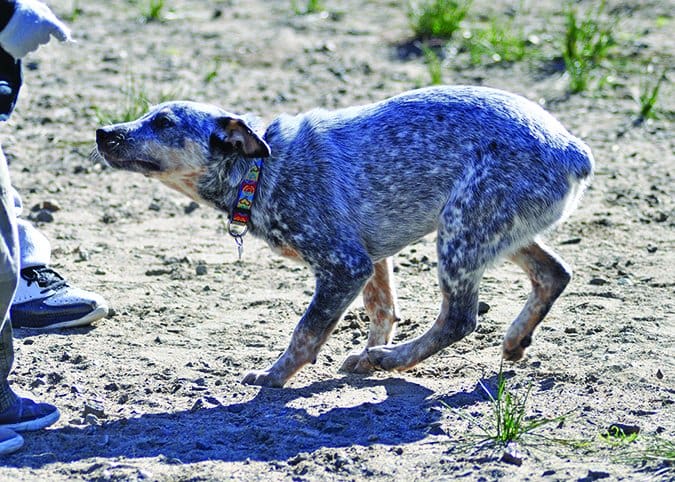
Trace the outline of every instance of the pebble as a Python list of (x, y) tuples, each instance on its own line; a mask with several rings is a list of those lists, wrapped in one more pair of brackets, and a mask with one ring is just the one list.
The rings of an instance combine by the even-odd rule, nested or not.
[(606, 279), (600, 278), (592, 278), (589, 282), (590, 285), (600, 286), (608, 284), (608, 282)]
[(523, 461), (523, 457), (517, 447), (515, 443), (509, 443), (504, 450), (503, 455), (502, 453), (501, 461), (512, 465), (521, 466)]
[(190, 214), (196, 210), (200, 207), (198, 203), (194, 201), (193, 201), (184, 207), (184, 213), (186, 214)]
[(53, 222), (54, 218), (53, 214), (49, 211), (45, 209), (42, 209), (35, 214), (31, 216), (29, 216), (30, 219), (35, 221), (47, 223)]
[(489, 304), (485, 303), (486, 302), (479, 301), (478, 310), (478, 314), (481, 315), (486, 314), (490, 309), (491, 308)]
[(588, 474), (587, 476), (577, 480), (580, 482), (591, 482), (600, 479), (602, 479), (610, 477), (610, 474), (606, 472), (602, 471), (597, 471), (589, 470)]
[(609, 426), (607, 430), (609, 435), (615, 437), (630, 436), (628, 435), (638, 434), (640, 431), (640, 427), (636, 425), (629, 425), (621, 423), (614, 423)]
[(94, 400), (90, 400), (85, 403), (83, 409), (82, 417), (86, 420), (88, 415), (94, 415), (97, 419), (102, 418), (106, 418), (107, 416), (105, 413), (103, 405), (99, 402)]
[(98, 417), (91, 413), (88, 413), (84, 418), (84, 420), (87, 425), (94, 426), (99, 426), (102, 424), (101, 423)]
[(190, 412), (194, 412), (193, 413), (200, 410), (204, 408), (204, 401), (200, 398), (198, 399), (197, 399), (193, 405), (190, 410)]
[(208, 270), (206, 265), (202, 264), (198, 264), (195, 269), (196, 275), (200, 276), (205, 275), (208, 273)]
[(434, 422), (429, 425), (428, 433), (431, 435), (446, 435), (446, 433), (443, 429), (442, 426), (442, 422), (438, 421)]

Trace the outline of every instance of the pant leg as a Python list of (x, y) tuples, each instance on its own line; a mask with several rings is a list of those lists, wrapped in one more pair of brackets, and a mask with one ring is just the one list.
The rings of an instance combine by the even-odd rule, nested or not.
[(23, 205), (19, 193), (13, 188), (11, 188), (15, 211), (17, 228), (18, 230), (20, 269), (35, 266), (42, 266), (50, 264), (51, 248), (50, 243), (46, 237), (32, 224), (27, 220), (18, 218), (22, 211)]
[(12, 367), (14, 357), (11, 322), (9, 320), (9, 310), (18, 282), (19, 259), (18, 252), (18, 239), (13, 199), (6, 160), (0, 146), (0, 411), (4, 411), (15, 403), (16, 397), (9, 386), (8, 377)]

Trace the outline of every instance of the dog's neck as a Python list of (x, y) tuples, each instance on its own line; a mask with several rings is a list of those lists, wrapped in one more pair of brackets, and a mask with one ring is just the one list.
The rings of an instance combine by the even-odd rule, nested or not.
[(238, 201), (240, 188), (250, 169), (255, 164), (254, 159), (246, 158), (235, 154), (219, 159), (214, 159), (203, 176), (202, 176), (198, 185), (198, 193), (201, 198), (209, 204), (225, 212), (229, 215), (230, 217)]

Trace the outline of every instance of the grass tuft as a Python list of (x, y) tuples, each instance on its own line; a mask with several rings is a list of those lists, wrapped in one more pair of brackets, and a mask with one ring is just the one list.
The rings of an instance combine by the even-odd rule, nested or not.
[(414, 0), (409, 3), (408, 14), (410, 24), (416, 38), (423, 39), (450, 39), (454, 33), (459, 29), (461, 23), (467, 15), (472, 4), (471, 0)]
[(482, 424), (460, 412), (454, 409), (455, 413), (466, 420), (472, 425), (478, 427), (483, 434), (483, 438), (479, 441), (478, 445), (488, 443), (500, 446), (506, 446), (513, 442), (519, 442), (526, 435), (539, 435), (534, 433), (539, 428), (547, 424), (563, 422), (568, 414), (553, 418), (533, 418), (527, 417), (527, 407), (532, 385), (530, 384), (524, 394), (518, 394), (511, 389), (503, 372), (503, 364), (500, 364), (496, 395), (492, 394), (488, 388), (480, 381), (481, 386), (490, 399), (491, 405), (491, 415), (489, 424)]
[(73, 0), (71, 6), (70, 12), (64, 15), (63, 19), (69, 22), (74, 22), (83, 14), (83, 9), (80, 7), (79, 0)]
[(655, 108), (662, 83), (666, 80), (665, 70), (658, 76), (656, 81), (653, 80), (653, 74), (654, 74), (652, 66), (648, 66), (645, 74), (641, 80), (640, 84), (639, 93), (637, 100), (639, 105), (639, 114), (638, 121), (644, 121), (644, 120), (657, 117), (656, 110)]
[(147, 2), (144, 6), (142, 13), (142, 19), (146, 22), (160, 22), (164, 19), (164, 14), (165, 0), (147, 0)]
[(525, 58), (527, 42), (522, 29), (515, 30), (513, 26), (513, 22), (503, 22), (493, 18), (488, 28), (465, 32), (464, 37), (464, 43), (469, 53), (472, 64), (477, 65), (483, 64), (486, 57), (492, 62), (514, 62), (519, 61)]
[(612, 32), (616, 24), (616, 20), (610, 22), (602, 20), (604, 10), (606, 2), (602, 0), (595, 11), (589, 9), (585, 17), (581, 17), (577, 10), (572, 4), (568, 4), (565, 10), (566, 27), (563, 50), (563, 56), (566, 71), (569, 77), (569, 86), (573, 94), (587, 90), (592, 71), (599, 66), (601, 62), (608, 57), (610, 49), (616, 44)]
[(430, 85), (439, 85), (443, 83), (442, 72), (442, 63), (440, 58), (434, 50), (422, 44), (422, 47), (426, 63), (430, 78)]
[(300, 6), (298, 0), (291, 0), (291, 7), (296, 15), (305, 15), (323, 12), (325, 9), (324, 2), (321, 0), (305, 0), (304, 5)]

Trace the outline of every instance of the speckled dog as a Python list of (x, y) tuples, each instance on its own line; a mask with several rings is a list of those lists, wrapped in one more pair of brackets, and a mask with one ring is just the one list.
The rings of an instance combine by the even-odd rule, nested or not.
[[(479, 283), (486, 268), (505, 256), (527, 272), (533, 287), (525, 306), (507, 331), (502, 348), (506, 360), (519, 360), (531, 342), (533, 332), (570, 280), (570, 268), (536, 237), (562, 220), (574, 207), (591, 176), (594, 162), (589, 148), (535, 103), (502, 91), (480, 87), (458, 86), (414, 90), (378, 103), (332, 111), (316, 110), (295, 116), (281, 115), (263, 131), (255, 118), (238, 116), (213, 106), (188, 102), (164, 102), (136, 121), (104, 127), (97, 131), (97, 151), (113, 167), (140, 172), (233, 216), (251, 167), (264, 160), (246, 228), (281, 254), (309, 264), (316, 277), (315, 295), (294, 331), (288, 348), (271, 367), (246, 374), (243, 383), (280, 387), (305, 364), (311, 363), (347, 308), (361, 292), (371, 325), (366, 349), (348, 356), (341, 368), (346, 371), (405, 370), (469, 334), (476, 328)], [(398, 318), (390, 258), (410, 243), (433, 231), (437, 232), (438, 272), (442, 299), (439, 317), (423, 335), (401, 344), (389, 344)]]

